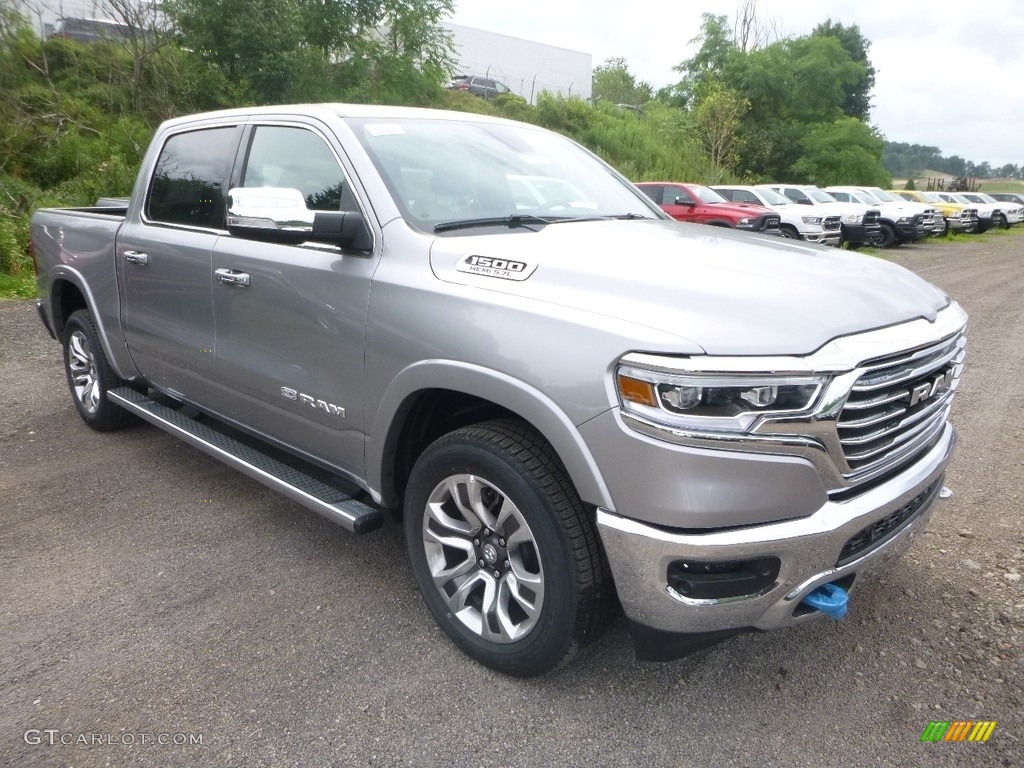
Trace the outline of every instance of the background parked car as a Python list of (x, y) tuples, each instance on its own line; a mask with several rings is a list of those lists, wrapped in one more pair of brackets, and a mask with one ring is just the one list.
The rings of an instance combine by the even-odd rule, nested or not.
[(1009, 201), (1001, 201), (985, 193), (975, 192), (962, 192), (962, 196), (974, 203), (986, 203), (999, 206), (1002, 218), (997, 215), (997, 222), (1004, 228), (1008, 228), (1013, 225), (1021, 223), (1024, 219), (1024, 207), (1018, 203)]
[(472, 75), (461, 75), (453, 78), (445, 87), (447, 89), (464, 91), (485, 99), (491, 99), (499, 95), (511, 93), (511, 89), (500, 81), (487, 77)]
[(959, 232), (970, 233), (977, 230), (979, 217), (977, 209), (973, 207), (945, 201), (936, 192), (912, 190), (895, 190), (891, 192), (905, 200), (923, 203), (931, 206), (939, 212), (945, 220), (947, 229)]
[(1024, 207), (1024, 194), (1017, 193), (993, 192), (988, 194), (989, 196), (1000, 202), (1008, 202), (1021, 204)]
[(780, 235), (780, 215), (773, 210), (759, 206), (733, 204), (717, 192), (703, 185), (675, 182), (645, 182), (635, 185), (676, 220), (731, 228), (764, 234)]
[(945, 191), (937, 193), (942, 200), (976, 208), (979, 216), (977, 231), (979, 233), (984, 232), (996, 226), (1006, 226), (1005, 216), (999, 207), (1005, 203), (996, 204), (990, 203), (980, 203), (971, 200), (959, 193)]
[(733, 203), (742, 204), (757, 205), (769, 208), (780, 214), (780, 233), (782, 237), (797, 239), (838, 247), (841, 237), (841, 217), (838, 213), (826, 214), (807, 210), (774, 190), (742, 185), (716, 185), (711, 188)]
[(866, 188), (839, 186), (829, 186), (824, 190), (841, 202), (857, 202), (878, 208), (881, 214), (879, 235), (877, 245), (883, 248), (890, 248), (906, 243), (912, 243), (928, 235), (934, 227), (934, 215), (929, 208), (897, 198), (898, 202), (882, 200)]
[(756, 188), (773, 189), (797, 204), (808, 206), (827, 215), (838, 213), (842, 217), (841, 226), (841, 244), (845, 243), (849, 249), (857, 249), (876, 240), (880, 231), (880, 210), (876, 207), (869, 207), (859, 203), (840, 203), (834, 197), (813, 185), (763, 184)]

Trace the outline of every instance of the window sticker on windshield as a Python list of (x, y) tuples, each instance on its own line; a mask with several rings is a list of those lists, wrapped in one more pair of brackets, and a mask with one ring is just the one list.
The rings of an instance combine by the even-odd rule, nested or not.
[(467, 255), (458, 264), (457, 271), (489, 277), (518, 281), (526, 280), (537, 269), (537, 264), (523, 261), (473, 255)]
[(385, 123), (379, 124), (367, 124), (366, 129), (370, 134), (376, 136), (401, 135), (405, 133), (404, 128), (397, 124)]

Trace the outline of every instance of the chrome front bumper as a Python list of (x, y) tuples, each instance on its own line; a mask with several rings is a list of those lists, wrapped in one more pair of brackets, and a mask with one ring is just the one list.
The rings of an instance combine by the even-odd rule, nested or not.
[[(708, 533), (675, 532), (639, 522), (598, 508), (597, 523), (624, 610), (634, 624), (668, 633), (710, 633), (724, 630), (771, 629), (795, 625), (819, 614), (799, 607), (805, 596), (821, 584), (840, 581), (851, 588), (863, 574), (883, 567), (904, 552), (917, 533), (925, 527), (941, 491), (943, 474), (955, 444), (955, 430), (947, 423), (937, 444), (916, 462), (891, 479), (845, 501), (829, 501), (808, 517), (770, 524), (749, 526)], [(724, 562), (752, 560), (765, 557), (778, 557), (782, 563), (774, 584), (755, 594), (716, 600), (692, 600), (676, 592), (668, 582), (668, 565), (677, 560)], [(930, 491), (919, 503), (907, 520), (849, 562), (838, 565), (844, 546), (860, 532), (907, 506), (926, 489)]]

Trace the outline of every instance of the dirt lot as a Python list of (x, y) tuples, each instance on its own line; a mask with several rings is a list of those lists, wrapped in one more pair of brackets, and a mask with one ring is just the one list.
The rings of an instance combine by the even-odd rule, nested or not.
[[(1024, 615), (1023, 424), (1013, 405), (1024, 403), (1024, 231), (902, 248), (893, 258), (949, 291), (971, 314), (969, 362), (954, 414), (962, 440), (946, 481), (956, 494), (939, 508), (927, 532), (883, 579), (859, 586), (848, 618), (770, 634), (742, 636), (686, 660), (662, 665), (635, 662), (623, 621), (570, 667), (540, 680), (511, 680), (469, 663), (435, 627), (416, 592), (405, 558), (399, 525), (358, 539), (148, 425), (111, 435), (92, 433), (79, 419), (66, 392), (56, 343), (47, 337), (29, 302), (0, 302), (0, 682), (0, 766), (680, 766), (1024, 766)], [(997, 720), (989, 743), (920, 743), (930, 720)]]

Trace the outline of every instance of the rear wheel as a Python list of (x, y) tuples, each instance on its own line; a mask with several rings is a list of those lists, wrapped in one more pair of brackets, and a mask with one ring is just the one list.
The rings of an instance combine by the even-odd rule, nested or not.
[(405, 532), (413, 573), (430, 612), (444, 631), (467, 655), (499, 672), (525, 677), (543, 674), (570, 659), (578, 649), (599, 635), (607, 624), (613, 603), (610, 576), (592, 521), (551, 447), (533, 429), (518, 421), (493, 421), (456, 430), (431, 444), (418, 459), (411, 474), (405, 501)]
[(99, 431), (108, 431), (120, 428), (132, 422), (135, 417), (106, 398), (109, 390), (126, 384), (113, 371), (106, 358), (91, 316), (87, 310), (81, 309), (71, 314), (65, 326), (63, 337), (63, 355), (67, 379), (74, 403), (83, 420), (92, 428)]

